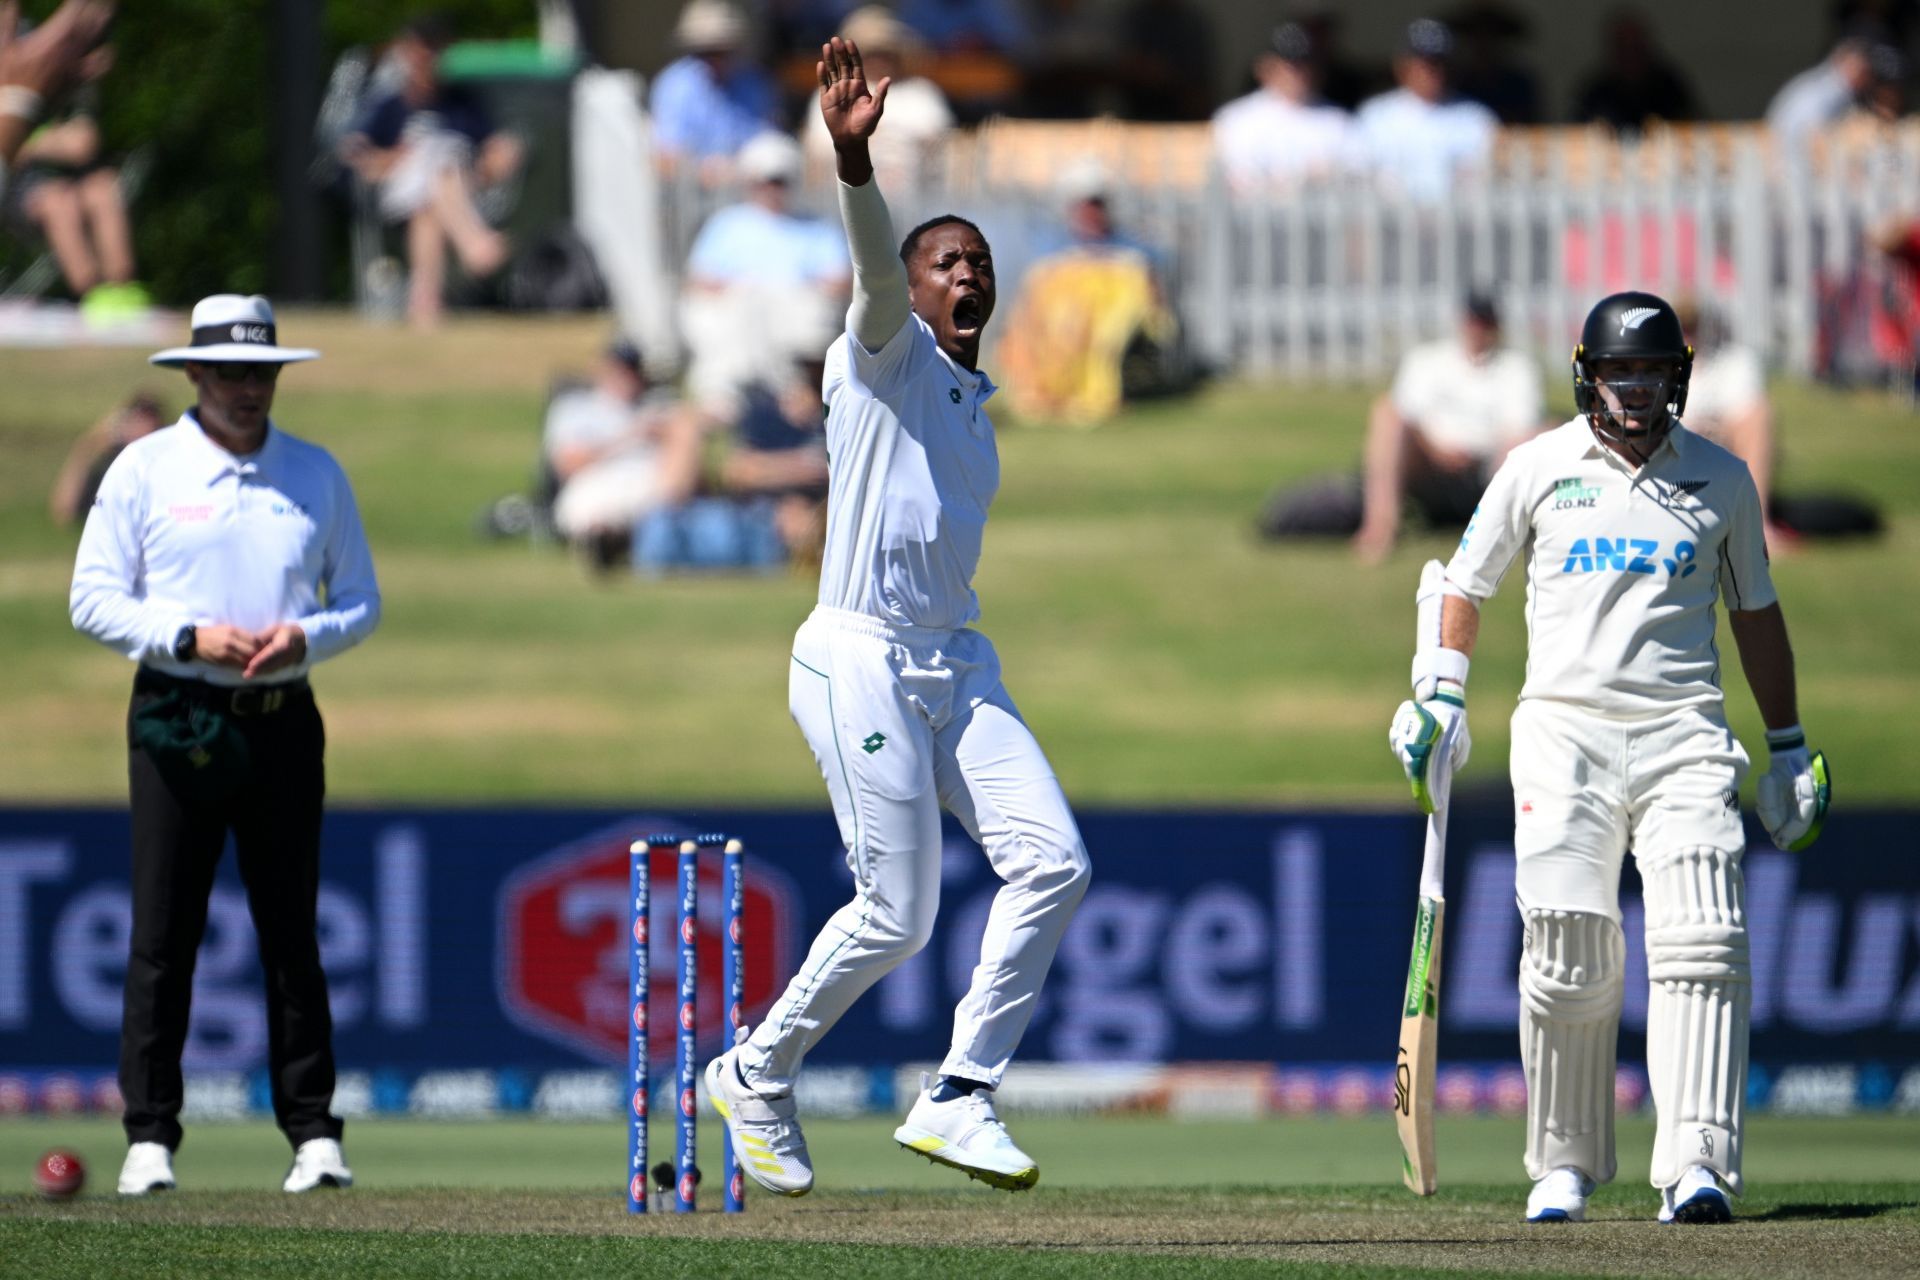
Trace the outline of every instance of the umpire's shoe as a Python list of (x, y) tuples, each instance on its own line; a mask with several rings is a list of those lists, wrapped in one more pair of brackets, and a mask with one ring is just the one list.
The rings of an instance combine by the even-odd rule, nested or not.
[(118, 1181), (118, 1193), (124, 1196), (142, 1196), (154, 1191), (173, 1190), (176, 1184), (171, 1164), (171, 1151), (159, 1142), (143, 1141), (130, 1144)]
[(336, 1139), (322, 1138), (304, 1141), (297, 1148), (293, 1163), (283, 1184), (283, 1191), (290, 1193), (300, 1193), (323, 1187), (346, 1188), (352, 1185), (352, 1173), (345, 1163), (340, 1143)]
[(791, 1094), (767, 1098), (745, 1085), (737, 1068), (740, 1050), (737, 1046), (709, 1062), (705, 1075), (708, 1095), (720, 1117), (724, 1118), (738, 1167), (762, 1187), (775, 1194), (792, 1197), (808, 1194), (815, 1178)]

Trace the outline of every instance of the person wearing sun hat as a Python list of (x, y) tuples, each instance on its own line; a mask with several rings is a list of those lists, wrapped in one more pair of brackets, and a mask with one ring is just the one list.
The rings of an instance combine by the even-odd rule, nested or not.
[(266, 1046), (274, 1116), (296, 1152), (284, 1191), (351, 1185), (331, 1104), (335, 1081), (328, 994), (315, 934), (325, 734), (306, 675), (312, 666), (362, 641), (378, 623), (381, 599), (355, 500), (344, 471), (326, 450), (284, 432), (269, 416), (281, 368), (319, 358), (313, 349), (284, 346), (268, 299), (222, 293), (202, 300), (192, 311), (190, 342), (150, 356), (153, 365), (183, 368), (198, 398), (176, 423), (129, 444), (102, 478), (77, 554), (69, 606), (75, 629), (138, 662), (128, 719), (133, 903), (119, 1070), (129, 1148), (118, 1189), (130, 1196), (175, 1186), (170, 1156), (181, 1140), (182, 1073), (194, 968), (215, 869), (231, 830), (267, 976)]

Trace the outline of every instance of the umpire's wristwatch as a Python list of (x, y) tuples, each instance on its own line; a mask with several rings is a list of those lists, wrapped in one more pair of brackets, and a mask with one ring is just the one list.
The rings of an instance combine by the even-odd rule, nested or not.
[(196, 644), (197, 630), (196, 625), (188, 624), (180, 629), (173, 644), (172, 653), (176, 661), (187, 662), (193, 656)]

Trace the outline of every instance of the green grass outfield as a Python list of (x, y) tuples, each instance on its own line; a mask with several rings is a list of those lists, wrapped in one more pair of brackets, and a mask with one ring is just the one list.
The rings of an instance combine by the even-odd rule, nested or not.
[[(1425, 1202), (1398, 1188), (1393, 1128), (1383, 1117), (1219, 1122), (1019, 1118), (1017, 1133), (1043, 1164), (1043, 1185), (1025, 1196), (994, 1192), (901, 1152), (889, 1140), (892, 1120), (814, 1121), (808, 1130), (820, 1176), (815, 1194), (793, 1202), (750, 1193), (748, 1214), (730, 1219), (710, 1200), (697, 1217), (628, 1218), (619, 1189), (624, 1138), (618, 1123), (358, 1121), (347, 1136), (359, 1184), (351, 1192), (288, 1198), (275, 1190), (288, 1158), (283, 1140), (264, 1124), (194, 1126), (176, 1164), (184, 1190), (134, 1203), (110, 1194), (123, 1144), (115, 1123), (87, 1118), (0, 1121), (0, 1274), (183, 1275), (600, 1276), (1309, 1276), (1469, 1274), (1752, 1277), (1910, 1275), (1920, 1235), (1920, 1117), (1756, 1118), (1750, 1125), (1747, 1195), (1733, 1228), (1660, 1228), (1645, 1180), (1650, 1122), (1642, 1115), (1621, 1123), (1621, 1179), (1596, 1195), (1587, 1227), (1529, 1228), (1518, 1221), (1525, 1190), (1516, 1120), (1446, 1117), (1439, 1128), (1442, 1192)], [(45, 1204), (27, 1193), (33, 1159), (55, 1144), (80, 1150), (95, 1182), (78, 1201)], [(701, 1162), (714, 1168), (718, 1123), (708, 1121)]]
[[(338, 453), (360, 494), (386, 594), (385, 623), (368, 646), (324, 667), (318, 678), (330, 728), (330, 794), (341, 801), (822, 802), (818, 777), (786, 714), (787, 644), (814, 593), (804, 578), (596, 582), (558, 549), (481, 543), (471, 525), (484, 503), (525, 483), (549, 373), (588, 361), (604, 322), (469, 320), (428, 339), (330, 314), (293, 314), (284, 332), (326, 350), (323, 362), (287, 371), (277, 416)], [(1003, 479), (978, 586), (1010, 683), (1074, 800), (1107, 805), (1404, 803), (1382, 733), (1404, 691), (1418, 563), (1449, 551), (1448, 538), (1415, 538), (1382, 570), (1360, 570), (1341, 546), (1260, 547), (1249, 533), (1254, 511), (1276, 483), (1354, 465), (1368, 389), (1220, 386), (1193, 400), (1149, 405), (1096, 432), (1002, 431)], [(1893, 519), (1890, 536), (1869, 545), (1815, 548), (1776, 565), (1800, 660), (1804, 723), (1834, 760), (1842, 802), (1920, 800), (1902, 709), (1920, 702), (1920, 453), (1913, 411), (1896, 398), (1779, 386), (1788, 490), (1844, 488), (1878, 501)], [(121, 800), (127, 664), (71, 633), (65, 607), (75, 534), (49, 527), (44, 494), (70, 438), (135, 385), (153, 387), (181, 406), (186, 382), (126, 350), (0, 351), (0, 643), (1, 801)], [(1521, 592), (1516, 582), (1491, 606), (1472, 692), (1478, 750), (1462, 786), (1504, 789), (1505, 719), (1523, 674)], [(1725, 643), (1734, 727), (1753, 743), (1758, 721)]]

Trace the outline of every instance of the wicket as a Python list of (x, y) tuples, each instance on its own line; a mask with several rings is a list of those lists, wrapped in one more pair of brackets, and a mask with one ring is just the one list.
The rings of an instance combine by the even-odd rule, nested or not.
[[(628, 1213), (648, 1212), (648, 1167), (651, 1067), (648, 1034), (650, 1022), (650, 864), (654, 851), (676, 849), (678, 895), (676, 992), (676, 1120), (674, 1206), (677, 1213), (695, 1212), (698, 1174), (695, 1164), (697, 1122), (698, 868), (700, 851), (713, 848), (722, 850), (722, 895), (724, 900), (723, 967), (724, 1006), (722, 1051), (731, 1047), (744, 1018), (744, 844), (721, 834), (701, 834), (685, 839), (669, 835), (652, 835), (630, 846), (630, 953)], [(729, 1141), (723, 1144), (724, 1208), (729, 1214), (744, 1210), (744, 1179)]]

